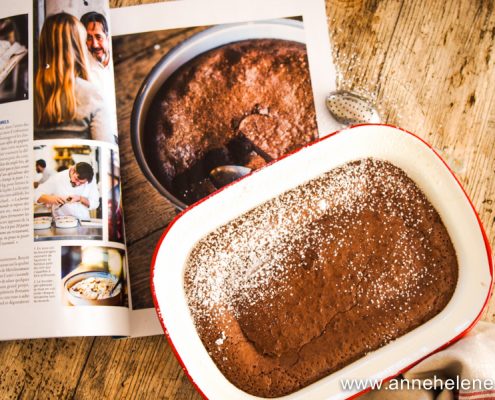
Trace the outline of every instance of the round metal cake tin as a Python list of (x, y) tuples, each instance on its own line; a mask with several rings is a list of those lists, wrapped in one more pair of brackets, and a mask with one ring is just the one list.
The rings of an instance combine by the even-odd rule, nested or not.
[(140, 167), (145, 176), (159, 192), (181, 210), (188, 206), (163, 186), (154, 174), (146, 158), (146, 153), (144, 149), (144, 131), (148, 113), (151, 104), (156, 94), (170, 76), (181, 66), (197, 56), (207, 51), (226, 44), (249, 39), (258, 39), (267, 38), (288, 40), (305, 43), (305, 37), (302, 22), (288, 19), (275, 19), (277, 20), (262, 21), (220, 25), (207, 29), (196, 34), (187, 39), (167, 53), (154, 67), (144, 81), (135, 100), (131, 116), (131, 140), (135, 156)]
[(344, 379), (375, 379), (382, 380), (395, 376), (434, 352), (454, 342), (467, 333), (480, 317), (490, 295), (493, 278), (491, 252), (486, 235), (474, 207), (457, 179), (444, 161), (428, 144), (414, 134), (386, 125), (362, 125), (334, 133), (309, 145), (255, 172), (215, 193), (184, 211), (172, 222), (162, 236), (154, 254), (151, 273), (152, 292), (159, 319), (171, 346), (189, 378), (204, 398), (213, 399), (253, 399), (257, 398), (238, 389), (227, 380), (212, 361), (196, 332), (184, 293), (184, 270), (186, 261), (192, 249), (198, 241), (213, 230), (276, 196), (349, 161), (370, 157), (386, 160), (400, 168), (416, 183), (439, 213), (449, 233), (457, 254), (459, 266), (459, 279), (452, 298), (444, 310), (429, 321), (401, 337), (340, 370), (310, 385), (282, 398), (287, 399), (341, 399), (355, 396), (359, 392), (343, 391), (339, 383)]

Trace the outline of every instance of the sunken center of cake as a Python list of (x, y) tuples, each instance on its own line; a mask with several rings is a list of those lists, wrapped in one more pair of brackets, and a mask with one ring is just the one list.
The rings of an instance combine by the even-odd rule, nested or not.
[(447, 305), (456, 287), (458, 271), (456, 254), (447, 232), (438, 214), (417, 186), (403, 171), (389, 163), (374, 159), (365, 159), (346, 164), (273, 199), (214, 231), (199, 242), (190, 254), (185, 273), (185, 288), (189, 304), (200, 338), (220, 370), (234, 385), (251, 394), (266, 397), (275, 397), (291, 393), (341, 368), (412, 330), (438, 314)]
[(221, 165), (241, 165), (256, 169), (277, 158), (309, 142), (317, 137), (316, 119), (305, 44), (277, 39), (253, 39), (228, 44), (206, 52), (186, 63), (169, 78), (154, 99), (148, 118), (145, 137), (147, 157), (155, 175), (167, 189), (182, 201), (190, 204), (217, 189), (209, 179), (209, 171)]

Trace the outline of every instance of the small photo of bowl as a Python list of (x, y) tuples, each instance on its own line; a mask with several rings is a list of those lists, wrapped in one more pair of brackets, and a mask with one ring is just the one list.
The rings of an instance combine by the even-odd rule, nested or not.
[(42, 217), (35, 217), (34, 220), (34, 229), (36, 230), (40, 230), (47, 229), (51, 228), (52, 221), (52, 217), (44, 216)]
[(116, 276), (104, 271), (88, 271), (75, 274), (69, 277), (64, 283), (64, 287), (65, 295), (70, 304), (74, 306), (118, 306), (122, 305), (123, 297), (122, 288), (122, 284)]
[(76, 217), (72, 216), (59, 216), (55, 217), (55, 226), (58, 228), (74, 228), (78, 226), (79, 225), (79, 221)]

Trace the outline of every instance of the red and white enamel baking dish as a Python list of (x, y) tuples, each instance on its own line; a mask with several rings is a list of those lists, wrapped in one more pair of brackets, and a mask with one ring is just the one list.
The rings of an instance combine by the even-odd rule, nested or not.
[(459, 268), (459, 280), (454, 295), (445, 309), (430, 321), (387, 345), (340, 370), (292, 394), (282, 397), (286, 399), (323, 399), (352, 397), (357, 391), (342, 391), (341, 382), (345, 379), (385, 379), (396, 375), (430, 354), (462, 337), (479, 318), (490, 294), (493, 276), (490, 249), (483, 228), (470, 200), (448, 166), (430, 146), (415, 135), (393, 127), (384, 125), (362, 125), (335, 133), (285, 157), (229, 186), (187, 209), (174, 220), (163, 235), (155, 252), (152, 268), (152, 290), (158, 315), (168, 339), (186, 373), (201, 394), (208, 399), (252, 399), (256, 398), (238, 389), (225, 378), (212, 361), (196, 333), (183, 290), (183, 271), (189, 254), (196, 242), (213, 230), (262, 203), (282, 193), (349, 161), (367, 157), (373, 157), (389, 161), (404, 170), (423, 191), (439, 213), (450, 235), (458, 256)]

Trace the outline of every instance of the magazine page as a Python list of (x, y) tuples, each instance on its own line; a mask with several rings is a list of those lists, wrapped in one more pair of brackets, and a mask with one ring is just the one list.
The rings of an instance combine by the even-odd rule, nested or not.
[(295, 0), (234, 2), (220, 0), (205, 2), (180, 1), (137, 6), (112, 10), (114, 64), (125, 212), (125, 220), (132, 302), (131, 336), (161, 333), (153, 306), (149, 272), (154, 249), (166, 227), (180, 210), (212, 193), (226, 183), (212, 171), (224, 165), (234, 166), (240, 175), (259, 168), (317, 138), (334, 131), (340, 127), (329, 115), (325, 107), (325, 98), (337, 85), (329, 40), (324, 0), (304, 2)]
[(0, 231), (0, 313), (3, 322), (0, 339), (92, 335), (129, 335), (129, 305), (127, 263), (120, 196), (120, 167), (116, 121), (108, 9), (107, 1), (75, 2), (69, 0), (3, 1), (0, 19), (0, 42), (3, 50), (0, 95), (0, 140), (2, 196)]

